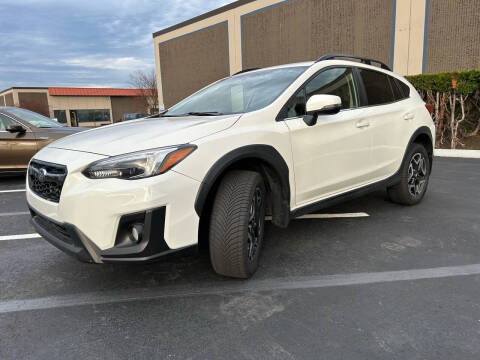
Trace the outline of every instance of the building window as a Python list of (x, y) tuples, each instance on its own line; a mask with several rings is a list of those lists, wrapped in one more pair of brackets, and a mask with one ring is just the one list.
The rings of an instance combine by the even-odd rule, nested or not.
[(65, 124), (67, 123), (66, 112), (65, 110), (54, 110), (54, 118), (60, 123)]
[(76, 118), (78, 123), (93, 122), (110, 122), (110, 110), (106, 109), (102, 109), (100, 110), (73, 110), (76, 114)]

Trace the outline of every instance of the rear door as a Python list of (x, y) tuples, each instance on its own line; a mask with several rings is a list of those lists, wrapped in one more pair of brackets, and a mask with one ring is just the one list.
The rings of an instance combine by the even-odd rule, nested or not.
[[(37, 145), (35, 135), (28, 127), (18, 122), (3, 114), (0, 114), (0, 169), (7, 170), (17, 170), (26, 168), (30, 159), (37, 152)], [(22, 125), (27, 131), (23, 133), (11, 133), (5, 130), (10, 125)]]
[(369, 121), (372, 137), (373, 180), (378, 180), (383, 179), (394, 174), (398, 169), (404, 154), (405, 148), (405, 144), (408, 143), (411, 125), (414, 114), (409, 108), (409, 104), (405, 97), (394, 81), (394, 78), (383, 72), (359, 67), (357, 69), (363, 92), (365, 96), (362, 100), (364, 106), (365, 116)]
[[(306, 83), (286, 105), (279, 116), (283, 118), (290, 131), (295, 176), (296, 196), (296, 205), (300, 206), (320, 200), (359, 186), (368, 181), (371, 170), (371, 135), (369, 131), (368, 124), (363, 117), (363, 110), (359, 108), (359, 99), (355, 79), (352, 68), (348, 67), (333, 67), (323, 70)], [(339, 96), (342, 100), (342, 109), (339, 113), (332, 115), (320, 115), (316, 124), (312, 126), (307, 126), (303, 119), (305, 113), (306, 101), (315, 94), (329, 94)]]

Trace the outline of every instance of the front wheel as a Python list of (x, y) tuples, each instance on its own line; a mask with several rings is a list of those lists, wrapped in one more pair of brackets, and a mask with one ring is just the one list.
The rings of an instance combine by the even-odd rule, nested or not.
[(430, 160), (427, 151), (423, 145), (415, 142), (410, 148), (400, 171), (401, 173), (401, 182), (387, 189), (389, 197), (393, 202), (405, 205), (414, 205), (420, 202), (423, 198), (427, 189), (431, 169)]
[(238, 278), (249, 278), (257, 270), (264, 234), (264, 226), (266, 191), (262, 176), (258, 173), (250, 171), (235, 170), (226, 174), (219, 186), (214, 202), (211, 217), (209, 243), (211, 263), (215, 271), (221, 275)]

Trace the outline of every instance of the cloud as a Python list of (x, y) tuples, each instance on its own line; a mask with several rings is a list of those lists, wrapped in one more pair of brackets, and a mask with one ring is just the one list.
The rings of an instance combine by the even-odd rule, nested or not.
[(148, 69), (154, 67), (154, 58), (152, 33), (216, 8), (231, 1), (225, 0), (125, 0), (121, 1), (115, 0), (0, 0), (0, 12), (2, 16), (0, 34), (0, 45), (2, 52), (0, 59), (0, 89), (15, 86), (52, 86), (60, 84), (70, 86), (86, 86), (86, 84), (129, 86), (129, 73), (138, 69)]
[(142, 59), (133, 57), (118, 57), (114, 58), (96, 57), (88, 56), (86, 57), (80, 57), (60, 60), (61, 63), (65, 65), (72, 66), (91, 68), (103, 69), (118, 70), (131, 70), (144, 69), (154, 65)]

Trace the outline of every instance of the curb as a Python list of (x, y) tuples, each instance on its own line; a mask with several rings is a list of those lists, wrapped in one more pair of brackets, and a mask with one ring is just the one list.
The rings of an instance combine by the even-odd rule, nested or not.
[(434, 152), (434, 156), (445, 157), (450, 157), (469, 158), (480, 158), (480, 150), (474, 150), (444, 149), (435, 149)]

